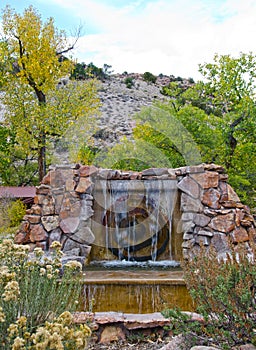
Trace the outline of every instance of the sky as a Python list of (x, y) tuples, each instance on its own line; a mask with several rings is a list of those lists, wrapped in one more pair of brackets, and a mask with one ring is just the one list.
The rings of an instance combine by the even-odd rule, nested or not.
[(121, 73), (125, 71), (129, 73), (143, 73), (147, 71), (157, 75), (160, 73), (198, 80), (202, 78), (198, 70), (200, 64), (212, 62), (215, 54), (224, 55), (228, 54), (237, 58), (242, 53), (256, 52), (256, 0), (98, 0), (0, 0), (2, 10), (8, 4), (19, 13), (32, 4), (41, 15), (43, 20), (53, 16), (57, 28), (65, 30), (70, 37), (81, 24), (82, 33), (73, 55), (79, 62), (92, 63), (101, 68), (105, 64), (111, 65), (114, 73)]

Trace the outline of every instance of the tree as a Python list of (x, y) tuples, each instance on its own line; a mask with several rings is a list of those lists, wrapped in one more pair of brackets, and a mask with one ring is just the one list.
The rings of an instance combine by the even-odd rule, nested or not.
[[(256, 111), (255, 102), (256, 80), (256, 57), (251, 54), (241, 54), (237, 59), (228, 55), (214, 57), (214, 63), (200, 65), (200, 71), (205, 79), (189, 88), (184, 88), (177, 82), (173, 82), (161, 91), (170, 98), (168, 103), (157, 103), (159, 108), (166, 111), (176, 119), (177, 125), (182, 124), (193, 139), (200, 151), (202, 162), (215, 162), (225, 167), (229, 177), (229, 183), (235, 188), (241, 199), (252, 206), (255, 206), (256, 154)], [(174, 136), (178, 129), (175, 125), (175, 121), (171, 121), (170, 117), (166, 118), (165, 114), (159, 114), (158, 123), (156, 115), (152, 120), (152, 115), (145, 115), (139, 114), (140, 123), (134, 131), (149, 142), (154, 141), (158, 148), (164, 149), (160, 142), (161, 138), (156, 132), (161, 124), (162, 133), (172, 141), (177, 142)], [(153, 128), (149, 136), (145, 131), (148, 122)], [(178, 163), (182, 164), (182, 157), (176, 157)], [(170, 148), (169, 157), (174, 156)], [(176, 148), (171, 146), (173, 152)]]
[(66, 33), (55, 28), (53, 18), (49, 18), (44, 24), (36, 10), (31, 6), (25, 10), (23, 15), (18, 14), (8, 6), (3, 10), (2, 23), (2, 31), (5, 39), (0, 47), (1, 67), (5, 68), (1, 70), (4, 93), (3, 101), (6, 107), (5, 120), (5, 125), (12, 127), (15, 133), (15, 141), (24, 152), (37, 153), (39, 180), (41, 181), (46, 172), (46, 152), (49, 142), (59, 138), (66, 132), (67, 128), (77, 120), (84, 118), (85, 124), (90, 116), (94, 114), (98, 106), (98, 100), (96, 96), (96, 83), (91, 79), (87, 83), (71, 82), (59, 89), (58, 83), (62, 77), (69, 76), (73, 68), (73, 64), (70, 59), (66, 59), (63, 55), (72, 51), (79, 37), (79, 29), (76, 40), (69, 46)]
[(232, 165), (233, 157), (235, 156), (236, 148), (239, 147), (239, 142), (243, 142), (244, 136), (249, 141), (255, 142), (256, 111), (255, 106), (256, 72), (256, 57), (251, 54), (245, 54), (241, 53), (239, 58), (234, 58), (229, 55), (222, 55), (224, 56), (215, 55), (213, 63), (201, 65), (199, 70), (207, 80), (204, 86), (207, 94), (212, 96), (212, 105), (221, 108), (222, 113), (221, 118), (226, 119), (225, 134), (225, 142), (227, 147), (227, 151), (225, 165), (228, 170)]
[[(251, 54), (242, 54), (237, 58), (226, 56), (214, 56), (214, 63), (200, 65), (200, 71), (206, 79), (189, 87), (183, 86), (177, 82), (173, 82), (161, 92), (170, 97), (169, 101), (165, 103), (156, 102), (153, 108), (145, 109), (137, 115), (137, 124), (133, 131), (134, 141), (141, 140), (153, 146), (167, 158), (174, 167), (195, 164), (199, 161), (208, 163), (215, 162), (225, 167), (229, 177), (229, 182), (239, 195), (241, 200), (253, 207), (255, 206), (256, 161), (256, 109), (255, 105), (256, 77), (256, 57)], [(109, 153), (120, 157), (126, 158), (126, 149), (118, 146)]]

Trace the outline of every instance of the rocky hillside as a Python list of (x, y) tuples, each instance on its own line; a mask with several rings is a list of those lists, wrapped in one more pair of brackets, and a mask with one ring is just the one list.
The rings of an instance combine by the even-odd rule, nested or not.
[[(103, 82), (99, 91), (99, 95), (102, 103), (101, 112), (101, 129), (95, 136), (101, 144), (101, 146), (110, 146), (119, 141), (123, 135), (130, 136), (134, 125), (133, 116), (145, 106), (150, 106), (156, 100), (167, 100), (168, 98), (161, 93), (161, 87), (168, 85), (172, 81), (176, 80), (174, 77), (158, 76), (155, 83), (145, 81), (142, 74), (117, 74), (109, 77), (109, 79)], [(190, 84), (188, 80), (182, 80), (181, 84), (186, 86)], [(132, 82), (131, 86), (129, 88), (129, 82)]]

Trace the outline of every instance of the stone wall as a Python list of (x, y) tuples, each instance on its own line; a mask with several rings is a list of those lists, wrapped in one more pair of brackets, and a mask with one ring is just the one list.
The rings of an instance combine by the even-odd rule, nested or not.
[(183, 233), (182, 253), (185, 259), (202, 244), (206, 246), (214, 245), (219, 254), (224, 254), (228, 249), (229, 238), (235, 244), (242, 243), (249, 245), (249, 239), (256, 237), (255, 222), (249, 208), (241, 203), (237, 195), (227, 182), (228, 177), (221, 166), (213, 164), (204, 164), (196, 166), (188, 166), (176, 169), (160, 168), (153, 168), (138, 172), (104, 169), (100, 169), (93, 166), (60, 166), (52, 167), (41, 183), (37, 188), (33, 206), (27, 212), (14, 241), (19, 244), (29, 244), (32, 250), (36, 247), (40, 247), (47, 252), (53, 240), (61, 242), (63, 251), (68, 255), (79, 256), (83, 259), (89, 256), (95, 238), (91, 228), (91, 220), (94, 214), (93, 205), (93, 192), (94, 184), (99, 180), (158, 180), (172, 179), (177, 181), (177, 187), (180, 194), (180, 204), (181, 218), (178, 224), (178, 230)]

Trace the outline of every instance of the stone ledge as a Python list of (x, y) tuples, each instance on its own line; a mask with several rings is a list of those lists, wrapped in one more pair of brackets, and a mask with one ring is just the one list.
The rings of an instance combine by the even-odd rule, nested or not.
[[(122, 323), (126, 329), (134, 329), (149, 328), (162, 327), (170, 324), (170, 319), (166, 318), (159, 312), (143, 314), (139, 314), (116, 312), (97, 312), (93, 313), (87, 312), (75, 312), (73, 315), (74, 319), (74, 323), (80, 324), (89, 322), (88, 321), (96, 323), (99, 325), (104, 325), (116, 323)], [(191, 317), (191, 321), (203, 321), (203, 317), (197, 313), (184, 311), (183, 313), (188, 315)]]
[[(107, 344), (121, 339), (125, 340), (128, 335), (135, 331), (145, 332), (149, 333), (154, 332), (163, 332), (163, 327), (170, 325), (170, 320), (166, 318), (159, 312), (146, 314), (137, 314), (117, 312), (97, 312), (93, 313), (87, 312), (77, 312), (73, 314), (74, 318), (74, 323), (79, 324), (87, 323), (94, 332), (96, 342)], [(202, 316), (192, 312), (183, 312), (190, 315), (192, 321), (204, 322)]]

